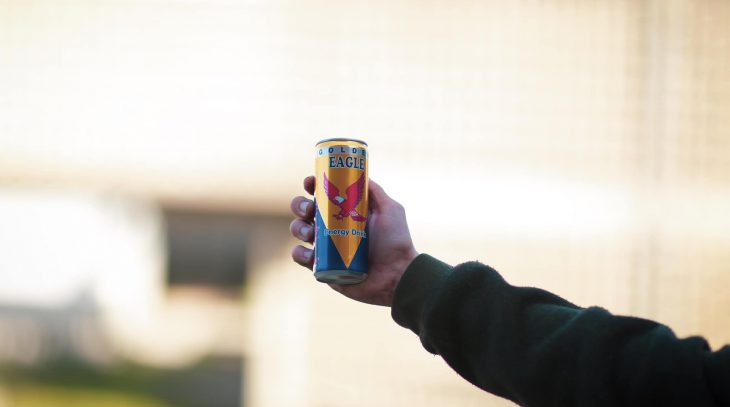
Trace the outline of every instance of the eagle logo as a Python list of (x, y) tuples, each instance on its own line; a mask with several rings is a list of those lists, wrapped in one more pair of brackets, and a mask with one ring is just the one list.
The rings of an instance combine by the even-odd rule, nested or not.
[(340, 213), (332, 215), (339, 220), (343, 220), (349, 216), (354, 220), (360, 222), (366, 221), (366, 217), (361, 215), (357, 212), (356, 208), (362, 199), (364, 191), (365, 178), (363, 173), (358, 180), (346, 188), (346, 197), (340, 196), (340, 191), (334, 184), (330, 182), (325, 173), (324, 175), (324, 190), (329, 200), (340, 208)]

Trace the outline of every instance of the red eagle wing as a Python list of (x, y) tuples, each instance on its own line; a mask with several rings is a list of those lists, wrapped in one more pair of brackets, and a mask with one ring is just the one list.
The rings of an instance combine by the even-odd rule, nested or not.
[(344, 204), (348, 204), (348, 209), (354, 209), (360, 202), (364, 194), (365, 178), (363, 173), (360, 178), (351, 185), (347, 187), (346, 192), (347, 198)]
[(339, 196), (339, 189), (335, 185), (330, 182), (325, 173), (324, 176), (324, 181), (323, 185), (325, 193), (330, 201), (340, 206), (340, 204), (335, 198)]

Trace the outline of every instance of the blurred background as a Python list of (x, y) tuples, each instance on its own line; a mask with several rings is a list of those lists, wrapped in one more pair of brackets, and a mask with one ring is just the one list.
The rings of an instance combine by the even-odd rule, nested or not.
[(730, 342), (730, 27), (730, 2), (719, 0), (325, 1), (203, 0), (0, 0), (0, 406), (213, 406), (444, 406), (511, 405), (472, 387), (422, 348), (416, 336), (392, 322), (388, 309), (353, 303), (332, 292), (290, 261), (289, 200), (302, 192), (301, 179), (313, 171), (315, 141), (331, 137), (356, 137), (369, 142), (371, 176), (406, 207), (417, 249), (453, 263), (476, 259), (496, 267), (511, 283), (547, 288), (582, 306), (594, 305), (667, 323), (681, 336), (703, 334), (715, 348)]

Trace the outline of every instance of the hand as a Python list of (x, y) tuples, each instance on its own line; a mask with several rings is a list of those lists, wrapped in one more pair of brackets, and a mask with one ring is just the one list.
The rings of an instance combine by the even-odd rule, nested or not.
[[(335, 290), (352, 299), (369, 304), (391, 306), (395, 289), (406, 268), (418, 254), (413, 245), (406, 221), (405, 211), (402, 205), (390, 198), (378, 184), (370, 180), (369, 185), (369, 196), (368, 237), (369, 245), (368, 278), (360, 284), (350, 285), (328, 284)], [(293, 236), (305, 242), (312, 243), (314, 236), (314, 205), (312, 200), (300, 196), (294, 198), (291, 203), (291, 210), (298, 218), (292, 221), (290, 229)], [(314, 256), (313, 250), (299, 245), (292, 250), (293, 261), (312, 270)], [(310, 176), (304, 179), (304, 188), (311, 196), (314, 192), (315, 177)]]

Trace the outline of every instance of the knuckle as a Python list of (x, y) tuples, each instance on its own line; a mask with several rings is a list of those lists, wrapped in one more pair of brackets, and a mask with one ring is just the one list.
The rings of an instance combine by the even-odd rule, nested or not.
[(296, 197), (292, 199), (290, 203), (290, 208), (293, 213), (297, 214), (298, 210), (299, 204), (301, 197)]
[(299, 228), (299, 219), (294, 219), (296, 220), (291, 221), (289, 227), (290, 233), (293, 235), (295, 235)]
[(291, 253), (291, 257), (293, 261), (299, 264), (300, 264), (298, 246), (296, 246), (292, 249)]

